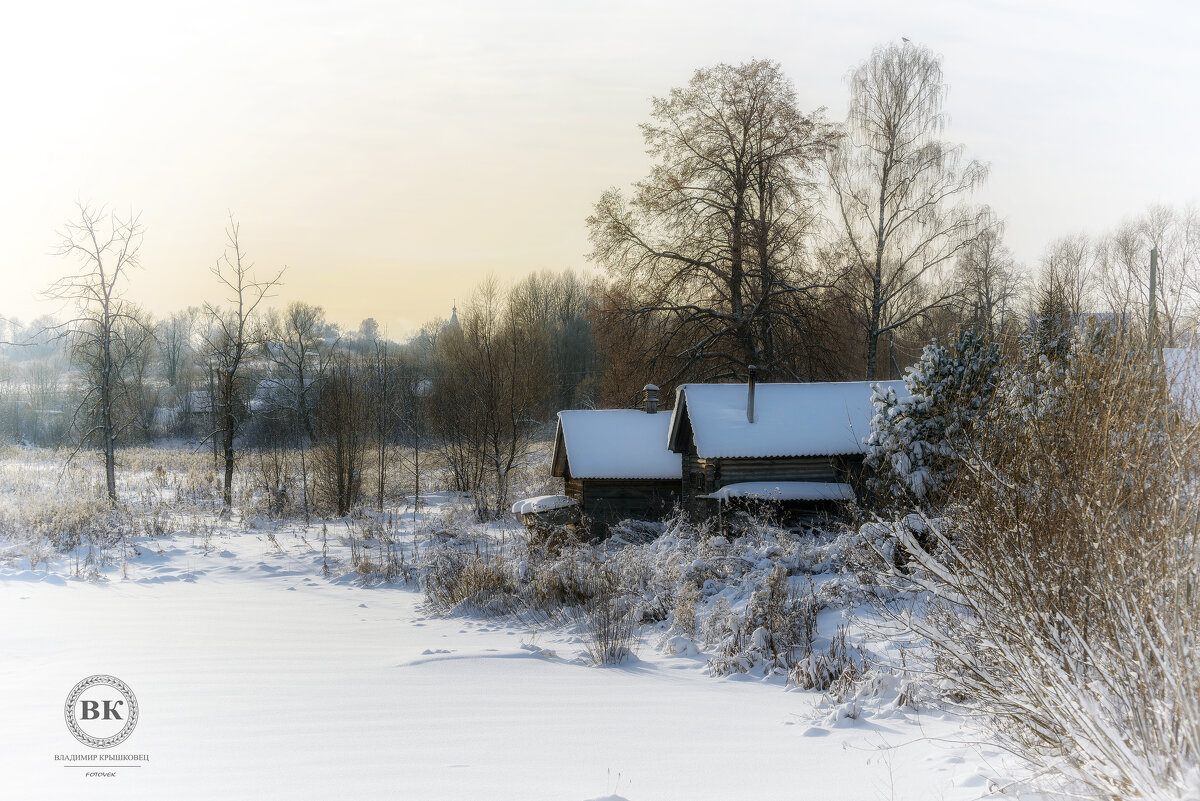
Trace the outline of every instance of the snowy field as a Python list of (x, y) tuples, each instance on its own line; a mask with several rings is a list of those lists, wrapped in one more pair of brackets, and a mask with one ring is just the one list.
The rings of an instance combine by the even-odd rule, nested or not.
[[(1002, 756), (969, 743), (976, 738), (959, 720), (929, 710), (881, 709), (853, 720), (838, 715), (819, 693), (788, 689), (781, 677), (710, 676), (705, 655), (669, 655), (663, 631), (651, 625), (640, 630), (636, 656), (610, 668), (592, 666), (577, 635), (561, 627), (530, 628), (471, 615), (432, 615), (415, 584), (365, 584), (353, 572), (323, 570), (319, 523), (305, 532), (248, 528), (236, 522), (221, 524), (207, 539), (180, 532), (138, 542), (139, 555), (112, 564), (90, 579), (76, 578), (72, 559), (59, 556), (33, 570), (10, 549), (0, 572), (0, 679), (9, 690), (0, 737), (0, 798), (193, 798), (630, 799), (810, 798), (815, 799), (971, 799), (988, 795), (995, 776), (1004, 776)], [(54, 757), (94, 752), (74, 740), (63, 721), (63, 702), (75, 682), (98, 672), (119, 677), (137, 693), (141, 720), (115, 753), (148, 755), (142, 767), (117, 769), (105, 778)], [(330, 534), (330, 559), (344, 550)]]

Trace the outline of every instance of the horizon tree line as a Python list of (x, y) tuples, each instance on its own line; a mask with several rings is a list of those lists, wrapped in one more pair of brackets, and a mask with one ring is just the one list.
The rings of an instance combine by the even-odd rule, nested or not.
[[(1017, 263), (1005, 242), (1003, 218), (970, 198), (987, 176), (987, 168), (944, 139), (946, 86), (938, 56), (909, 42), (880, 46), (851, 73), (849, 109), (844, 123), (828, 122), (823, 110), (801, 111), (793, 85), (775, 62), (759, 60), (698, 70), (688, 84), (652, 101), (650, 120), (642, 126), (652, 167), (629, 195), (606, 189), (587, 220), (595, 261), (605, 277), (590, 281), (575, 272), (536, 272), (508, 287), (485, 280), (454, 324), (433, 320), (407, 343), (390, 342), (371, 318), (344, 335), (312, 304), (266, 307), (284, 271), (256, 272), (231, 214), (224, 251), (211, 270), (224, 302), (183, 309), (158, 320), (123, 296), (145, 235), (137, 219), (82, 205), (62, 234), (60, 251), (79, 267), (46, 292), (75, 306), (70, 320), (6, 323), (7, 357), (0, 365), (8, 437), (99, 448), (105, 453), (106, 493), (117, 502), (113, 454), (118, 444), (172, 433), (213, 444), (225, 510), (232, 508), (233, 473), (248, 449), (261, 484), (284, 503), (289, 482), (306, 517), (317, 508), (344, 514), (371, 494), (381, 509), (400, 460), (411, 462), (414, 508), (421, 493), (421, 450), (435, 450), (450, 487), (470, 495), (481, 518), (504, 511), (514, 476), (561, 407), (635, 405), (640, 387), (653, 381), (668, 393), (684, 381), (743, 380), (751, 364), (765, 380), (788, 381), (895, 378), (927, 342), (970, 326), (995, 343), (1010, 341), (1052, 304), (1070, 317), (1102, 312), (1140, 326), (1153, 302), (1165, 344), (1178, 344), (1194, 330), (1200, 308), (1200, 216), (1194, 207), (1155, 206), (1095, 239), (1078, 232), (1050, 242), (1035, 272)], [(1160, 254), (1155, 296), (1149, 297), (1148, 252)]]

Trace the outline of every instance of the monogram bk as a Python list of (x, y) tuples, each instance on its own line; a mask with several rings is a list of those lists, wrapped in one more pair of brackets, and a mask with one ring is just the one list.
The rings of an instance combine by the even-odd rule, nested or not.
[(131, 735), (138, 719), (138, 705), (132, 690), (121, 680), (109, 675), (93, 675), (77, 683), (69, 694), (64, 708), (67, 727), (78, 741), (93, 748), (104, 749), (118, 745)]

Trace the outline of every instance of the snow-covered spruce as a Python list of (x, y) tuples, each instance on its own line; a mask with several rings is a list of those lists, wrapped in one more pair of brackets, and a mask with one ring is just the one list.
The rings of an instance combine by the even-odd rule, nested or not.
[(998, 377), (999, 349), (971, 329), (962, 332), (951, 349), (934, 342), (925, 347), (918, 362), (907, 370), (903, 380), (909, 393), (902, 397), (890, 385), (877, 385), (872, 400), (874, 410), (865, 463), (873, 470), (871, 486), (878, 498), (894, 500), (907, 498), (924, 505), (937, 500), (956, 475), (973, 426), (982, 416), (995, 390)]

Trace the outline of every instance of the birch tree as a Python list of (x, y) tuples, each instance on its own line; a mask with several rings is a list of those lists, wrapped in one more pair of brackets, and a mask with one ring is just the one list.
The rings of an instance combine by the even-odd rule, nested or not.
[(828, 163), (834, 203), (834, 217), (849, 256), (849, 271), (845, 285), (853, 297), (866, 345), (866, 379), (875, 379), (880, 338), (953, 299), (954, 291), (940, 273), (962, 252), (978, 229), (978, 211), (967, 204), (969, 194), (986, 179), (987, 167), (976, 161), (963, 162), (963, 147), (939, 140), (945, 124), (943, 108), (947, 92), (939, 58), (925, 47), (907, 43), (881, 46), (850, 75), (851, 97), (846, 136)]
[(970, 321), (991, 340), (1003, 332), (1016, 313), (1016, 305), (1024, 285), (1024, 275), (1004, 241), (1005, 224), (986, 209), (981, 219), (981, 229), (964, 248), (957, 261), (955, 270), (959, 297), (963, 307), (961, 317)]

